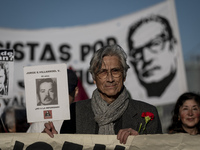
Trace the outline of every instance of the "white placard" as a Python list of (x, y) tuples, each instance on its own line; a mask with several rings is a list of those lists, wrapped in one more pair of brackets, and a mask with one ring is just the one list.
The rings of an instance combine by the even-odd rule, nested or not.
[(65, 64), (51, 64), (53, 65), (48, 65), (30, 66), (24, 67), (25, 90), (26, 102), (27, 114), (27, 118), (28, 122), (48, 121), (57, 120), (66, 120), (70, 119), (69, 104), (68, 90), (67, 69), (67, 65)]

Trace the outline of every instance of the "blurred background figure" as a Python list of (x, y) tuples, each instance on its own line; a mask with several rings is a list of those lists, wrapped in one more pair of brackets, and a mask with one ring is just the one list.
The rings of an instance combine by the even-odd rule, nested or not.
[(29, 127), (29, 124), (27, 122), (26, 110), (25, 108), (17, 107), (9, 107), (7, 108), (6, 108), (4, 112), (1, 116), (0, 125), (0, 132), (6, 133), (7, 132), (26, 132)]
[(173, 111), (172, 122), (168, 129), (170, 134), (173, 133), (188, 133), (192, 135), (200, 134), (200, 95), (190, 92), (189, 92), (181, 95), (178, 99), (175, 105), (175, 107)]

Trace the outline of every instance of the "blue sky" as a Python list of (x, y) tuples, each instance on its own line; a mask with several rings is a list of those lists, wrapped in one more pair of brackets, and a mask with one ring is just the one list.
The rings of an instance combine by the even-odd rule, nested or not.
[[(91, 24), (100, 22), (105, 21), (116, 18), (132, 13), (139, 11), (146, 8), (163, 1), (164, 0), (56, 0), (31, 0), (33, 1), (23, 0), (18, 1), (10, 0), (0, 0), (0, 27), (6, 28), (23, 29), (37, 29), (53, 27), (65, 27)], [(181, 38), (182, 48), (185, 61), (192, 55), (200, 54), (200, 40), (199, 36), (200, 32), (200, 0), (175, 0), (176, 9), (179, 27)]]

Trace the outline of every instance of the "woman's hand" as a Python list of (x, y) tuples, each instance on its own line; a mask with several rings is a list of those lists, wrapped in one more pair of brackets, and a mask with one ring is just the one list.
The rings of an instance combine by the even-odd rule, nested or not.
[(139, 133), (131, 128), (126, 128), (128, 129), (120, 129), (117, 135), (117, 139), (119, 140), (121, 144), (126, 144), (126, 142), (128, 138), (129, 135), (139, 135)]
[(51, 137), (53, 138), (54, 136), (54, 134), (58, 134), (58, 133), (55, 128), (53, 124), (53, 122), (49, 122), (44, 124), (45, 127), (43, 131), (42, 132), (42, 133), (46, 133)]

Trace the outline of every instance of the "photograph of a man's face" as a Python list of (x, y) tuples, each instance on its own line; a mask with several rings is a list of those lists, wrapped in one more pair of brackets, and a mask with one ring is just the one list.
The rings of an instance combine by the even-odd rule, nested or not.
[(172, 29), (167, 19), (160, 16), (149, 16), (151, 17), (144, 18), (133, 24), (129, 30), (128, 41), (130, 61), (134, 69), (140, 83), (146, 90), (148, 96), (157, 96), (157, 97), (161, 96), (174, 77), (176, 73), (177, 65), (174, 46), (177, 43), (173, 35)]
[(9, 68), (6, 67), (7, 63), (5, 63), (1, 62), (0, 65), (0, 95), (8, 95), (8, 76), (7, 69)]
[(37, 106), (46, 105), (54, 105), (58, 104), (57, 93), (57, 85), (56, 78), (45, 78), (41, 79), (36, 79), (36, 88), (38, 100), (37, 102)]

